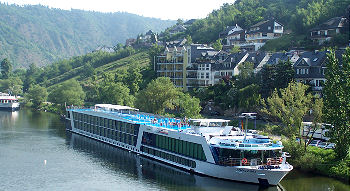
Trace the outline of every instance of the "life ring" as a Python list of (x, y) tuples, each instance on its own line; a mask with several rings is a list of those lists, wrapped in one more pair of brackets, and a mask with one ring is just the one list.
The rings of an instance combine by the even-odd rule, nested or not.
[(282, 163), (283, 162), (283, 158), (281, 157), (280, 156), (279, 162)]
[(247, 164), (248, 162), (246, 158), (243, 158), (242, 160), (242, 164)]

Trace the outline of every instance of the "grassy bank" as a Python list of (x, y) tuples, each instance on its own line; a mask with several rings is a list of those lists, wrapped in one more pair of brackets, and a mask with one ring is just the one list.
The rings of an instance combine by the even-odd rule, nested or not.
[(350, 184), (350, 156), (344, 159), (337, 158), (335, 152), (331, 149), (324, 149), (312, 146), (308, 146), (306, 151), (303, 144), (300, 144), (293, 139), (283, 141), (283, 144), (285, 147), (284, 151), (289, 152), (291, 155), (289, 162), (296, 168), (302, 171), (316, 173), (331, 177), (337, 178), (349, 184)]

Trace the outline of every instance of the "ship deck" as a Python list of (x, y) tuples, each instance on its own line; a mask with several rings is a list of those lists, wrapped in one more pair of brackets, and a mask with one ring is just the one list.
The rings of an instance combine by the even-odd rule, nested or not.
[(189, 124), (180, 119), (174, 118), (170, 118), (159, 116), (154, 115), (140, 112), (136, 112), (136, 111), (131, 114), (120, 113), (120, 112), (109, 111), (98, 109), (68, 109), (70, 110), (80, 112), (90, 112), (103, 113), (107, 114), (111, 116), (115, 116), (122, 119), (136, 124), (145, 125), (153, 127), (159, 127), (164, 128), (170, 130), (175, 130), (177, 131), (189, 129), (192, 127)]

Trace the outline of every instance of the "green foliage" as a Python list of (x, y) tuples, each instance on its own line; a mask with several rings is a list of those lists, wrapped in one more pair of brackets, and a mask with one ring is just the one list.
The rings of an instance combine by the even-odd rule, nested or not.
[(27, 67), (31, 63), (37, 63), (38, 66), (42, 66), (52, 62), (72, 56), (85, 54), (95, 49), (99, 44), (112, 46), (119, 42), (124, 43), (126, 39), (151, 29), (157, 33), (172, 25), (177, 21), (155, 19), (157, 18), (147, 18), (133, 14), (117, 12), (115, 13), (104, 13), (78, 10), (74, 9), (70, 10), (52, 9), (45, 6), (37, 5), (28, 5), (24, 6), (14, 5), (8, 5), (5, 3), (0, 3), (0, 45), (0, 54), (9, 58), (14, 65), (14, 68)]
[(238, 66), (239, 74), (238, 74), (236, 83), (239, 88), (242, 88), (247, 86), (255, 82), (254, 67), (254, 63), (248, 62), (244, 62)]
[(315, 172), (323, 174), (331, 177), (335, 177), (344, 180), (348, 180), (350, 177), (350, 156), (344, 159), (337, 158), (335, 151), (331, 149), (324, 149), (316, 147), (310, 146), (305, 150), (302, 145), (295, 141), (295, 137), (291, 138), (282, 140), (284, 147), (284, 151), (290, 153), (291, 157), (290, 163), (295, 167), (293, 168), (298, 168), (303, 171), (307, 171), (315, 173)]
[(291, 82), (286, 89), (280, 89), (279, 91), (275, 90), (270, 97), (262, 101), (263, 109), (260, 111), (271, 116), (279, 120), (283, 124), (284, 132), (283, 134), (289, 137), (295, 136), (300, 134), (300, 131), (303, 119), (304, 116), (309, 109), (310, 108), (311, 96), (310, 94), (306, 94), (306, 90), (308, 89), (308, 86), (301, 83)]
[(245, 111), (255, 111), (260, 102), (261, 97), (259, 93), (260, 86), (259, 88), (259, 86), (255, 84), (252, 84), (240, 89), (239, 88), (238, 99), (238, 107), (242, 109), (245, 109)]
[(231, 54), (236, 53), (240, 52), (240, 47), (238, 46), (234, 46), (230, 49), (230, 53), (233, 53)]
[(106, 82), (101, 85), (99, 89), (101, 91), (99, 92), (100, 98), (100, 102), (105, 103), (109, 103), (111, 104), (132, 106), (134, 105), (134, 100), (135, 100), (134, 96), (130, 95), (130, 91), (128, 87), (123, 84), (119, 82), (116, 83), (112, 82)]
[(303, 146), (304, 145), (298, 144), (300, 143), (296, 141), (296, 137), (294, 136), (293, 136), (288, 139), (286, 139), (282, 140), (283, 145), (284, 147), (284, 151), (288, 152), (291, 156), (292, 161), (294, 161), (298, 159), (304, 155), (306, 151), (305, 150)]
[(218, 50), (222, 50), (223, 46), (221, 41), (223, 40), (221, 39), (217, 39), (212, 45), (212, 46), (214, 49), (220, 51)]
[(147, 85), (147, 87), (139, 92), (136, 97), (136, 101), (135, 105), (141, 110), (146, 112), (165, 115), (166, 111), (170, 112), (182, 117), (200, 117), (199, 113), (201, 109), (199, 104), (200, 102), (198, 98), (193, 97), (188, 94), (183, 93), (180, 89), (176, 88), (169, 78), (164, 77), (160, 77), (153, 80)]
[(273, 91), (273, 90), (277, 89), (286, 88), (291, 81), (293, 80), (294, 76), (294, 70), (292, 66), (292, 64), (289, 60), (285, 62), (280, 62), (276, 65), (264, 65), (261, 71), (260, 70), (261, 80), (260, 84), (261, 88), (261, 93), (263, 98), (270, 96)]
[(189, 35), (187, 35), (186, 38), (186, 45), (191, 45), (193, 42), (192, 37)]
[(87, 62), (89, 63), (87, 63), (84, 65), (81, 77), (86, 78), (87, 78), (93, 75), (94, 73), (94, 69), (91, 64), (92, 63)]
[(146, 112), (158, 114), (163, 114), (165, 113), (165, 109), (174, 109), (179, 90), (178, 91), (172, 82), (171, 82), (169, 78), (164, 77), (160, 77), (156, 79), (151, 81), (144, 90), (140, 91), (138, 95), (136, 97), (136, 101), (135, 105), (141, 110)]
[(67, 105), (71, 105), (80, 106), (84, 104), (85, 93), (82, 88), (80, 84), (75, 80), (72, 79), (65, 82), (61, 84), (54, 88), (52, 92), (49, 95), (49, 100), (54, 103), (59, 104), (62, 106)]
[(327, 122), (333, 125), (331, 128), (330, 134), (331, 138), (335, 141), (336, 145), (335, 150), (339, 158), (344, 158), (349, 155), (350, 145), (350, 133), (349, 129), (350, 125), (350, 48), (347, 48), (345, 53), (343, 56), (343, 61), (341, 66), (336, 58), (333, 50), (328, 56), (327, 68), (325, 77), (327, 81), (324, 88), (324, 115)]
[(42, 87), (38, 85), (34, 85), (30, 87), (28, 91), (25, 95), (25, 98), (27, 101), (32, 103), (34, 108), (38, 108), (40, 107), (42, 103), (46, 101), (48, 97), (48, 93), (46, 89), (47, 88)]
[(199, 118), (202, 116), (199, 114), (201, 110), (200, 104), (200, 100), (197, 98), (193, 97), (187, 93), (181, 93), (183, 92), (179, 93), (177, 107), (180, 108), (180, 112), (181, 111), (179, 115), (181, 117), (195, 118)]
[(14, 95), (18, 95), (22, 94), (22, 90), (23, 84), (22, 80), (18, 77), (12, 76), (10, 78), (6, 79), (0, 80), (0, 92), (8, 92)]
[(25, 78), (23, 86), (23, 91), (26, 92), (30, 87), (31, 86), (37, 83), (37, 79), (40, 78), (41, 70), (41, 69), (37, 67), (33, 62), (31, 65), (30, 63), (29, 69), (27, 69), (25, 76)]
[(12, 71), (12, 65), (10, 61), (6, 58), (4, 59), (3, 59), (0, 66), (1, 70), (1, 78), (4, 79), (8, 79), (10, 75), (10, 74)]
[(124, 84), (125, 84), (129, 87), (130, 91), (131, 94), (134, 95), (139, 91), (140, 85), (141, 84), (143, 80), (142, 77), (143, 77), (141, 73), (141, 68), (139, 67), (129, 67), (127, 73), (127, 75), (125, 79)]

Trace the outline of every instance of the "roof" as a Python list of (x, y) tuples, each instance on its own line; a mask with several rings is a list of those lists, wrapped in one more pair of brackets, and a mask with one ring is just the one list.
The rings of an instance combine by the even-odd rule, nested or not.
[(268, 61), (267, 60), (266, 64), (278, 64), (279, 61), (287, 61), (288, 59), (293, 63), (295, 63), (299, 57), (297, 54), (291, 53), (293, 54), (288, 53), (276, 52), (278, 53), (273, 53), (270, 57)]
[(321, 24), (311, 29), (310, 31), (321, 30), (330, 29), (341, 28), (345, 27), (347, 20), (345, 17), (335, 17), (333, 18), (332, 18)]
[(217, 119), (189, 119), (190, 121), (197, 122), (228, 122), (231, 120)]
[(249, 55), (245, 61), (245, 62), (249, 62), (254, 63), (254, 68), (258, 66), (260, 62), (264, 59), (267, 54), (266, 52), (250, 52)]
[(323, 64), (325, 63), (324, 61), (326, 60), (328, 51), (315, 51), (311, 52), (305, 52), (300, 55), (300, 57), (294, 65), (293, 68), (296, 68), (305, 67), (309, 69), (308, 74), (299, 74), (295, 73), (295, 77), (298, 78), (324, 78), (324, 74), (321, 73), (319, 69), (319, 68), (324, 66), (325, 67)]
[(186, 28), (182, 25), (177, 25), (175, 26), (168, 31), (170, 32), (182, 32), (186, 30)]
[(145, 34), (148, 35), (153, 35), (154, 34), (152, 30), (150, 30)]
[(224, 37), (230, 34), (227, 34), (232, 30), (236, 29), (236, 30), (232, 32), (234, 33), (240, 32), (244, 32), (244, 31), (241, 27), (236, 24), (235, 26), (227, 26), (226, 29), (219, 34), (220, 37)]
[[(197, 59), (198, 58), (200, 58), (207, 55), (209, 56), (215, 54), (212, 52), (217, 52), (219, 51), (215, 51), (213, 48), (203, 44), (192, 44), (191, 47), (191, 60), (193, 61)], [(208, 54), (206, 53), (209, 52)]]
[(191, 25), (198, 19), (191, 19), (187, 21), (183, 24), (186, 25)]
[[(217, 70), (234, 69), (237, 64), (243, 59), (246, 54), (248, 54), (249, 53), (245, 52), (241, 51), (243, 52), (234, 53), (230, 54), (222, 63), (217, 62), (213, 65), (213, 69), (216, 70)], [(224, 65), (228, 63), (231, 63), (231, 67)]]
[(317, 67), (322, 65), (327, 56), (328, 51), (314, 51), (310, 52), (305, 52), (301, 54), (299, 59), (296, 62), (294, 66), (299, 66), (303, 63), (301, 62), (306, 63), (310, 66)]
[[(264, 20), (266, 21), (262, 21), (255, 24), (251, 26), (247, 32), (247, 34), (252, 33), (260, 32), (265, 33), (272, 33), (274, 30), (274, 24), (275, 22), (282, 26), (283, 26), (282, 24), (275, 20)], [(255, 28), (260, 28), (257, 30), (251, 30)], [(270, 30), (269, 28), (270, 25)]]
[(96, 104), (95, 107), (98, 107), (107, 109), (122, 110), (133, 110), (138, 111), (139, 109), (134, 108), (127, 106), (116, 105), (108, 104)]
[(165, 42), (165, 46), (170, 48), (175, 47), (179, 47), (184, 46), (187, 41), (187, 39), (185, 38), (183, 39), (175, 40), (173, 41)]

